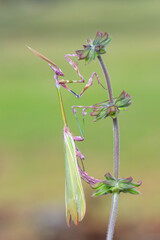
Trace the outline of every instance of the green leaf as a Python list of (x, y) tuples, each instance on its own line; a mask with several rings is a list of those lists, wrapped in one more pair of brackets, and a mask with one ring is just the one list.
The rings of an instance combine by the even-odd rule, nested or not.
[(136, 195), (140, 194), (141, 193), (137, 190), (133, 188), (132, 188), (130, 189), (129, 189), (125, 191), (122, 192), (127, 193), (128, 193)]

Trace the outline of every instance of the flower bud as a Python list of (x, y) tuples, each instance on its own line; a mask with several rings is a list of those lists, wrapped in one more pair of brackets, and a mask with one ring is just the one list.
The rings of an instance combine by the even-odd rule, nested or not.
[(84, 49), (75, 51), (78, 57), (78, 60), (82, 60), (84, 59), (86, 63), (88, 63), (95, 59), (96, 56), (106, 53), (106, 52), (105, 48), (111, 40), (111, 39), (106, 31), (104, 34), (99, 31), (98, 30), (94, 40), (88, 39), (87, 41), (88, 45), (83, 45)]
[(92, 188), (96, 190), (94, 194), (91, 196), (98, 196), (115, 193), (115, 192), (120, 193), (120, 192), (127, 193), (135, 194), (139, 194), (139, 191), (136, 189), (135, 188), (140, 186), (142, 183), (141, 181), (137, 182), (133, 182), (133, 181), (132, 177), (126, 178), (118, 179), (118, 181), (108, 172), (105, 176), (105, 180), (97, 183), (92, 186)]

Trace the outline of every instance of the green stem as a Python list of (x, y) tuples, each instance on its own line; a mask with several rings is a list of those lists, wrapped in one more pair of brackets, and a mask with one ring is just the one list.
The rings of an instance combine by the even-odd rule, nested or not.
[[(119, 133), (118, 118), (114, 118), (116, 119), (113, 119), (113, 123), (114, 141), (114, 176), (118, 182), (119, 170)], [(118, 204), (118, 193), (114, 193), (113, 196), (111, 213), (109, 223), (108, 229), (108, 233), (106, 239), (107, 240), (112, 240), (113, 238), (114, 230), (116, 219)], [(111, 83), (107, 69), (101, 56), (100, 54), (98, 57), (98, 59), (104, 74), (106, 80), (108, 91), (110, 103), (114, 103), (113, 95), (112, 90)]]

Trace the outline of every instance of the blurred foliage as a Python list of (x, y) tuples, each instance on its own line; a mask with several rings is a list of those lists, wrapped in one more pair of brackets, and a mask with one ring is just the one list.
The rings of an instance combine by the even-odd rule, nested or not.
[[(155, 0), (151, 1), (105, 1), (101, 0), (63, 1), (1, 1), (0, 16), (1, 41), (0, 48), (1, 57), (0, 62), (0, 151), (1, 165), (0, 186), (1, 190), (0, 203), (11, 203), (29, 205), (57, 201), (64, 202), (64, 174), (62, 132), (62, 124), (56, 91), (54, 87), (53, 73), (45, 63), (29, 52), (25, 45), (29, 45), (53, 60), (63, 70), (66, 79), (77, 79), (77, 75), (63, 57), (67, 53), (74, 53), (74, 49), (79, 49), (88, 37), (93, 38), (98, 30), (103, 32), (107, 31), (111, 36), (112, 40), (107, 49), (107, 53), (104, 57), (112, 81), (115, 98), (124, 89), (133, 97), (133, 103), (129, 109), (120, 115), (121, 160), (120, 171), (120, 177), (126, 177), (130, 174), (135, 179), (144, 181), (140, 190), (143, 196), (121, 196), (119, 211), (119, 217), (127, 218), (134, 214), (133, 219), (151, 217), (155, 218), (159, 216), (160, 212), (159, 204), (160, 196), (155, 183), (160, 181), (159, 171), (160, 165), (159, 158), (160, 154), (159, 147), (159, 141), (160, 127), (159, 123), (160, 115), (158, 108), (160, 83), (159, 79), (160, 73), (159, 63), (160, 49), (160, 33), (159, 28), (160, 16), (159, 12), (160, 2)], [(93, 124), (87, 114), (86, 119), (86, 129), (85, 142), (79, 145), (82, 152), (86, 157), (85, 164), (88, 173), (97, 177), (101, 177), (108, 171), (112, 172), (113, 145), (112, 132), (112, 122), (110, 118)], [(75, 134), (79, 134), (71, 109), (71, 105), (94, 104), (108, 99), (106, 92), (95, 83), (92, 88), (79, 100), (66, 91), (62, 89), (66, 112), (70, 128)], [(92, 199), (93, 203), (87, 206), (90, 212), (94, 207), (93, 216), (105, 217), (110, 198), (99, 200)], [(98, 64), (96, 61), (85, 67), (83, 63), (79, 63), (82, 73), (87, 81), (93, 71), (97, 72), (104, 85), (105, 81)], [(81, 85), (76, 86), (72, 85), (73, 89), (78, 92), (82, 89)], [(87, 199), (92, 194), (86, 191)], [(55, 182), (60, 182), (57, 190)], [(135, 217), (135, 208), (138, 212)], [(79, 112), (79, 118), (81, 123), (81, 116)]]

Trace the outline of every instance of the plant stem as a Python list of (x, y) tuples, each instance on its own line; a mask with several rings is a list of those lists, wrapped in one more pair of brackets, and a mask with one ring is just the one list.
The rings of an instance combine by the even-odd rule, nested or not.
[(119, 170), (119, 129), (118, 122), (118, 118), (114, 118), (116, 119), (113, 119), (113, 123), (114, 139), (114, 176), (118, 182)]
[[(114, 141), (114, 176), (118, 182), (119, 168), (119, 131), (118, 120), (117, 116), (114, 120), (113, 118), (113, 123)], [(106, 239), (107, 240), (112, 240), (113, 238), (115, 223), (117, 214), (118, 202), (118, 193), (114, 193), (113, 195), (112, 204), (111, 214), (110, 217), (108, 229), (108, 233)], [(106, 80), (108, 91), (110, 103), (114, 103), (112, 89), (110, 80), (108, 72), (101, 55), (100, 55), (97, 57), (98, 59), (104, 74)]]
[(118, 204), (119, 193), (114, 193), (113, 196), (112, 203), (112, 207), (110, 217), (108, 228), (108, 232), (106, 238), (106, 240), (110, 240), (113, 239), (114, 231), (115, 223), (117, 214)]
[(100, 54), (97, 58), (98, 58), (100, 64), (104, 74), (106, 81), (108, 90), (109, 98), (110, 102), (113, 103), (113, 96), (111, 84), (108, 72), (104, 62)]

